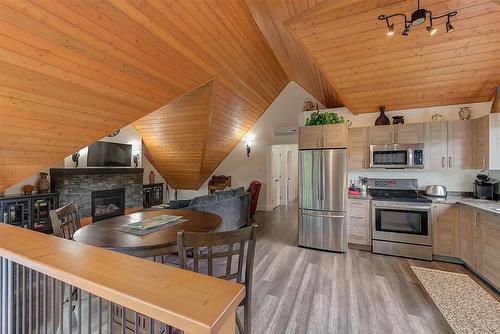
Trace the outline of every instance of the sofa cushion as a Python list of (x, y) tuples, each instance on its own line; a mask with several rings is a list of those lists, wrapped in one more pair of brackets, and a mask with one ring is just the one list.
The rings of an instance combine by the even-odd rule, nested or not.
[(215, 192), (215, 195), (217, 199), (217, 201), (219, 201), (227, 199), (233, 197), (233, 193), (232, 189), (223, 191)]
[(177, 209), (184, 208), (189, 206), (191, 202), (191, 200), (170, 200), (169, 203), (169, 209)]
[(244, 187), (240, 187), (232, 190), (233, 194), (233, 196), (236, 196), (241, 194), (245, 192), (245, 191)]
[(191, 200), (190, 205), (190, 206), (199, 205), (205, 205), (214, 203), (218, 200), (217, 199), (216, 195), (212, 194), (210, 195), (208, 195), (196, 197)]

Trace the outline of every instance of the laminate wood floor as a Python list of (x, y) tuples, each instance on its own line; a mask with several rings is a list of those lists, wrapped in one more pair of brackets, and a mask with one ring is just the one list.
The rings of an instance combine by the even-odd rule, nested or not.
[[(464, 266), (450, 263), (421, 261), (374, 254), (370, 252), (352, 249), (346, 254), (340, 254), (297, 247), (298, 231), (297, 205), (293, 205), (280, 207), (271, 212), (258, 212), (252, 220), (259, 225), (254, 269), (253, 304), (253, 333), (309, 333), (453, 333), (452, 329), (418, 280), (410, 267), (412, 265), (469, 274), (484, 287), (485, 285)], [(498, 299), (498, 295), (486, 286), (485, 288)]]

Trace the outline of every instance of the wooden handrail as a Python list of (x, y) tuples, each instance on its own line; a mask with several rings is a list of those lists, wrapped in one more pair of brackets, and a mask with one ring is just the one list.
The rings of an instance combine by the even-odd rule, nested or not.
[(243, 285), (207, 276), (165, 265), (47, 235), (17, 227), (0, 224), (0, 256), (79, 288), (189, 333), (234, 333), (234, 319), (236, 308), (244, 297), (245, 289)]

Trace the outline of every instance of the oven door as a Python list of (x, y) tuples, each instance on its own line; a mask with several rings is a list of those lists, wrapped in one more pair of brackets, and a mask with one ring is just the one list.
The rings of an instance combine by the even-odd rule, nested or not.
[(379, 240), (408, 243), (423, 245), (432, 245), (432, 225), (431, 204), (425, 204), (406, 202), (398, 202), (372, 201), (372, 215), (373, 239)]
[(408, 147), (400, 145), (370, 145), (370, 168), (407, 168), (411, 166), (411, 151)]

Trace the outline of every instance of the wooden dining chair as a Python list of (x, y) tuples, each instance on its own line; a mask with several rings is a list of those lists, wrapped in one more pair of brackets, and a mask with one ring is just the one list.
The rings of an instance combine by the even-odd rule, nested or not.
[[(231, 231), (214, 233), (199, 233), (185, 232), (181, 231), (177, 233), (177, 238), (179, 250), (179, 264), (180, 268), (197, 272), (201, 272), (216, 277), (227, 280), (236, 280), (236, 282), (244, 284), (246, 288), (246, 296), (240, 304), (243, 308), (244, 321), (242, 326), (240, 319), (236, 314), (236, 322), (238, 329), (241, 334), (251, 334), (251, 306), (252, 286), (253, 268), (256, 240), (256, 225), (251, 225), (240, 229)], [(190, 249), (194, 249), (192, 259), (188, 259), (185, 252)], [(218, 267), (214, 271), (214, 261)], [(233, 262), (234, 256), (237, 256), (237, 260)], [(206, 268), (206, 272), (202, 271)]]
[(75, 203), (69, 203), (64, 206), (60, 208), (55, 210), (51, 210), (49, 214), (54, 234), (55, 235), (72, 241), (74, 233), (80, 228), (80, 218), (78, 208)]

